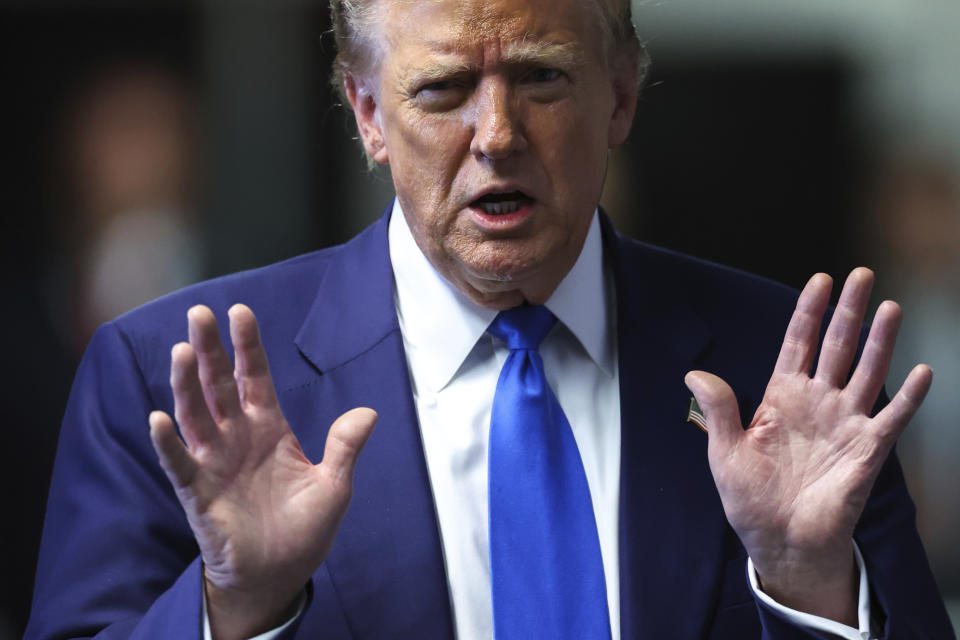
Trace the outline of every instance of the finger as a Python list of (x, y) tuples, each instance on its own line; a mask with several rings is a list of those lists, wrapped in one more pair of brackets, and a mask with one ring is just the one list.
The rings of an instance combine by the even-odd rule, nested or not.
[(912, 417), (920, 406), (931, 386), (933, 373), (930, 367), (921, 363), (913, 368), (897, 393), (886, 407), (877, 414), (873, 421), (875, 427), (882, 437), (894, 440), (899, 437)]
[(871, 410), (878, 396), (887, 376), (902, 315), (899, 305), (891, 301), (884, 301), (877, 310), (859, 362), (844, 392), (849, 394), (857, 408), (865, 413)]
[(837, 307), (834, 312), (824, 338), (816, 371), (815, 378), (839, 388), (845, 384), (856, 353), (867, 305), (874, 281), (873, 272), (865, 267), (860, 267), (852, 271), (844, 284)]
[(189, 485), (195, 477), (198, 465), (177, 434), (173, 421), (167, 414), (161, 411), (154, 411), (149, 415), (150, 435), (151, 441), (159, 459), (159, 463), (176, 489)]
[(724, 451), (732, 447), (743, 435), (743, 431), (736, 399), (734, 392), (726, 382), (717, 376), (703, 371), (692, 371), (685, 376), (685, 383), (692, 393), (703, 412), (707, 423), (707, 429), (710, 439)]
[(263, 407), (276, 407), (277, 400), (266, 354), (261, 342), (257, 321), (252, 311), (243, 304), (235, 304), (229, 311), (231, 340), (234, 346), (235, 362), (235, 376), (238, 386), (241, 405), (250, 404)]
[(368, 439), (377, 420), (376, 412), (368, 408), (355, 408), (340, 416), (331, 427), (326, 441), (323, 459), (319, 465), (335, 484), (343, 488), (349, 488), (359, 454)]
[(196, 305), (188, 311), (188, 328), (190, 343), (196, 352), (199, 366), (199, 377), (206, 402), (215, 421), (219, 421), (239, 414), (241, 410), (236, 382), (233, 376), (233, 367), (221, 340), (215, 317), (210, 309), (202, 305)]
[(822, 319), (827, 306), (832, 285), (832, 279), (827, 274), (819, 273), (811, 277), (798, 298), (797, 305), (788, 325), (781, 350), (775, 368), (775, 373), (784, 374), (804, 373), (809, 374), (816, 351)]
[(215, 440), (220, 433), (208, 409), (198, 375), (198, 366), (196, 354), (188, 343), (179, 343), (171, 350), (171, 372), (170, 383), (174, 399), (175, 416), (187, 443), (191, 447)]

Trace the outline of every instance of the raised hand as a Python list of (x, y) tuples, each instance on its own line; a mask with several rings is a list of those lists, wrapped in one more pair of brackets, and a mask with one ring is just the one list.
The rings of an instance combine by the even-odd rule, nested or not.
[(254, 315), (245, 305), (234, 305), (229, 312), (235, 367), (231, 363), (220, 339), (214, 315), (206, 306), (195, 306), (188, 311), (189, 343), (178, 343), (172, 350), (171, 377), (176, 419), (183, 437), (182, 441), (169, 415), (157, 410), (150, 415), (150, 435), (161, 464), (174, 487), (198, 543), (203, 560), (208, 612), (215, 639), (247, 638), (279, 625), (289, 614), (308, 579), (328, 553), (351, 496), (352, 478), (356, 460), (377, 419), (373, 410), (357, 408), (339, 417), (329, 431), (322, 462), (314, 466), (306, 457), (280, 410)]
[(725, 513), (754, 563), (765, 591), (783, 605), (856, 626), (856, 574), (851, 539), (881, 465), (931, 386), (932, 372), (926, 365), (916, 365), (889, 404), (872, 419), (869, 415), (885, 381), (901, 317), (898, 305), (886, 300), (878, 309), (857, 368), (848, 381), (874, 276), (869, 269), (859, 268), (850, 273), (826, 333), (814, 377), (809, 375), (817, 349), (820, 326), (829, 300), (832, 280), (825, 274), (814, 275), (801, 293), (765, 396), (747, 430), (743, 430), (734, 393), (722, 379), (704, 372), (690, 372), (685, 380), (706, 415), (709, 435), (708, 458)]

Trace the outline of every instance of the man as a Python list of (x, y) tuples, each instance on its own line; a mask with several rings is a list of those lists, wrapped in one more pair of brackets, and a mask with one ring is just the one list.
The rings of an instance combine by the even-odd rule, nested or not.
[[(885, 408), (868, 417), (883, 384), (900, 314), (896, 304), (883, 303), (850, 379), (873, 274), (862, 268), (851, 273), (816, 357), (831, 281), (815, 275), (799, 297), (767, 282), (620, 239), (597, 212), (608, 150), (625, 140), (633, 117), (643, 60), (626, 2), (579, 0), (384, 0), (332, 3), (340, 50), (338, 72), (368, 155), (391, 168), (398, 200), (382, 221), (344, 247), (187, 289), (108, 324), (94, 338), (72, 392), (53, 484), (29, 637), (188, 638), (274, 637), (439, 638), (579, 637), (666, 638), (952, 637), (914, 529), (912, 509), (891, 447), (932, 382), (930, 369), (919, 365)], [(540, 538), (525, 509), (500, 502), (525, 492), (528, 475), (499, 484), (519, 466), (554, 473), (550, 447), (503, 452), (500, 441), (514, 416), (536, 411), (510, 386), (517, 371), (551, 410), (523, 422), (518, 438), (547, 421), (577, 460), (530, 496), (572, 511), (576, 493), (587, 501), (561, 527), (549, 519)], [(686, 422), (683, 376), (705, 413), (709, 438)], [(517, 339), (523, 330), (502, 320), (539, 313), (540, 337)], [(241, 298), (228, 314), (234, 364), (221, 343), (215, 315)], [(584, 533), (575, 545), (555, 547), (570, 527)], [(187, 308), (188, 342), (175, 343)], [(744, 431), (738, 403), (756, 417)], [(528, 523), (503, 529), (503, 519)]]

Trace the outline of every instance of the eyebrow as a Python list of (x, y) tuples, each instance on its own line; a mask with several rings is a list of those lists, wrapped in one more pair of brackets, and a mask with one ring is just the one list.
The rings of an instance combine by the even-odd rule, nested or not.
[[(579, 66), (583, 58), (583, 54), (579, 46), (574, 42), (556, 43), (525, 39), (517, 39), (508, 43), (501, 55), (501, 63), (507, 66), (534, 66), (555, 67), (566, 69)], [(452, 56), (447, 60), (443, 59), (428, 61), (421, 65), (409, 68), (403, 73), (401, 81), (402, 85), (409, 88), (415, 85), (426, 84), (477, 71), (476, 63), (460, 60)], [(449, 51), (446, 47), (432, 47), (433, 48)]]
[(574, 42), (558, 43), (546, 42), (537, 40), (517, 39), (508, 44), (502, 56), (503, 61), (508, 65), (533, 64), (547, 66), (566, 67), (579, 66), (583, 57), (580, 47)]
[(405, 69), (401, 77), (401, 85), (411, 90), (415, 85), (426, 84), (466, 74), (476, 70), (476, 65), (466, 62), (450, 60), (451, 61), (431, 61), (419, 66)]

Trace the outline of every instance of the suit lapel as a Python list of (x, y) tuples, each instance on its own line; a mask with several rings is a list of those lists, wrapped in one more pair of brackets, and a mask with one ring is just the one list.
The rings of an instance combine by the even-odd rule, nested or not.
[(694, 368), (710, 337), (709, 327), (685, 300), (686, 293), (670, 283), (671, 274), (652, 258), (652, 249), (617, 236), (604, 217), (605, 246), (613, 267), (616, 282), (621, 411), (620, 566), (621, 630), (624, 640), (654, 638), (704, 638), (712, 614), (723, 568), (725, 523), (707, 463), (707, 435), (685, 420), (690, 394), (683, 382), (684, 373)]
[[(453, 627), (437, 523), (395, 308), (393, 280), (387, 245), (388, 212), (377, 224), (340, 250), (326, 271), (313, 306), (295, 341), (299, 349), (318, 371), (318, 378), (300, 391), (298, 414), (322, 416), (318, 423), (328, 425), (337, 415), (355, 406), (370, 406), (378, 412), (379, 421), (357, 465), (352, 502), (325, 565), (345, 613), (346, 621), (355, 638), (415, 637), (420, 638), (450, 638)], [(325, 431), (302, 441), (307, 456), (317, 460), (322, 453)]]

